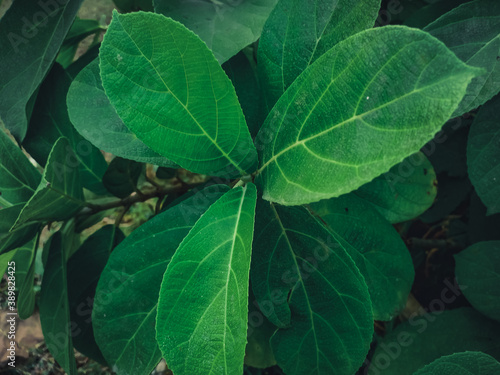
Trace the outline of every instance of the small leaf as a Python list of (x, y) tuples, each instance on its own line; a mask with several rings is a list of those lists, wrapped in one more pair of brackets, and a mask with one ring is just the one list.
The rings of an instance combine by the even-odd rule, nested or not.
[(132, 160), (123, 159), (119, 157), (115, 157), (111, 162), (103, 178), (103, 183), (107, 190), (114, 195), (120, 198), (124, 198), (128, 196), (132, 193), (137, 190), (137, 182), (143, 170), (144, 165)]
[(7, 127), (18, 141), (22, 141), (26, 133), (28, 121), (26, 113), (26, 107), (28, 102), (52, 65), (54, 59), (67, 33), (70, 28), (83, 0), (60, 2), (56, 1), (26, 2), (15, 1), (0, 22), (0, 50), (2, 54), (0, 58), (0, 71), (9, 73), (0, 75), (0, 116)]
[(39, 183), (41, 178), (40, 174), (23, 153), (21, 149), (14, 144), (4, 131), (0, 130), (0, 206), (7, 207), (20, 203), (24, 203), (28, 201), (35, 191)]
[(112, 225), (106, 225), (87, 238), (77, 251), (70, 258), (67, 263), (68, 300), (72, 325), (73, 339), (73, 344), (76, 349), (84, 355), (102, 363), (105, 363), (103, 356), (95, 341), (91, 317), (94, 298), (98, 281), (112, 251), (114, 247), (120, 243), (125, 237), (120, 229)]
[(497, 96), (480, 109), (475, 118), (469, 133), (467, 148), (467, 161), (469, 177), (478, 195), (486, 206), (490, 215), (500, 212), (500, 127), (498, 126), (500, 119), (500, 96)]
[(438, 193), (436, 175), (433, 166), (425, 156), (420, 152), (410, 156), (394, 166), (387, 172), (381, 175), (370, 182), (362, 186), (352, 193), (367, 201), (384, 217), (391, 223), (397, 223), (413, 219), (417, 217), (431, 207)]
[(249, 275), (256, 197), (256, 185), (250, 184), (243, 187), (235, 187), (214, 203), (196, 223), (177, 249), (163, 277), (158, 304), (158, 314), (156, 320), (156, 337), (163, 355), (170, 369), (178, 375), (189, 374), (206, 374), (217, 375), (242, 374), (247, 332)]
[(373, 319), (388, 321), (404, 308), (414, 279), (414, 268), (409, 252), (397, 231), (368, 203), (353, 194), (349, 194), (339, 197), (314, 203), (309, 206), (315, 215), (319, 216), (335, 239), (341, 243), (354, 261), (364, 278), (369, 290), (372, 303)]
[(103, 195), (107, 193), (102, 183), (102, 178), (107, 168), (107, 164), (101, 152), (81, 136), (74, 128), (69, 119), (66, 104), (66, 97), (71, 81), (65, 70), (59, 65), (55, 64), (41, 86), (33, 111), (32, 119), (23, 145), (31, 156), (41, 165), (45, 166), (52, 147), (60, 137), (66, 137), (77, 158), (74, 162), (81, 174), (82, 185), (86, 188), (97, 194)]
[(251, 269), (252, 288), (261, 310), (272, 322), (280, 327), (270, 340), (277, 363), (288, 375), (333, 373), (351, 375), (360, 367), (368, 351), (373, 331), (373, 317), (369, 293), (363, 277), (346, 251), (314, 217), (303, 207), (285, 207), (259, 200), (257, 207), (257, 217)]
[(112, 21), (105, 35), (100, 52), (100, 69), (103, 86), (110, 101), (125, 124), (138, 138), (155, 151), (192, 172), (235, 177), (252, 173), (257, 167), (257, 155), (233, 86), (229, 79), (204, 43), (195, 35), (179, 23), (158, 14), (138, 13), (123, 15), (114, 12)]
[(392, 375), (411, 374), (442, 356), (465, 351), (480, 351), (492, 356), (496, 359), (500, 358), (500, 348), (498, 344), (498, 338), (500, 334), (500, 326), (470, 308), (460, 308), (452, 310), (443, 311), (445, 304), (453, 302), (461, 292), (456, 286), (450, 284), (442, 291), (443, 299), (435, 299), (432, 304), (435, 313), (428, 313), (423, 316), (412, 315), (408, 321), (401, 324), (385, 336), (379, 343), (371, 359), (367, 362), (370, 366), (367, 373), (379, 373), (385, 375)]
[(66, 262), (64, 254), (62, 238), (60, 232), (56, 232), (45, 246), (44, 251), (48, 251), (48, 256), (41, 289), (39, 306), (42, 331), (48, 348), (50, 352), (62, 368), (70, 375), (77, 373), (72, 341), (72, 337), (67, 289), (67, 277)]
[(500, 291), (497, 289), (500, 284), (500, 241), (487, 241), (474, 244), (454, 256), (456, 264), (456, 278), (459, 283), (468, 286), (463, 291), (464, 295), (474, 308), (490, 318), (495, 320), (500, 321)]
[(195, 223), (211, 204), (230, 189), (224, 185), (213, 185), (170, 209), (156, 216), (131, 233), (113, 252), (100, 277), (95, 296), (92, 320), (96, 340), (106, 360), (118, 374), (149, 375), (162, 356), (155, 338), (156, 333), (155, 328), (156, 308), (163, 275), (174, 252)]
[(23, 208), (13, 228), (16, 229), (29, 222), (59, 221), (67, 219), (71, 217), (83, 207), (83, 193), (80, 181), (80, 176), (77, 167), (78, 163), (76, 157), (71, 148), (67, 138), (59, 138), (54, 145), (48, 159), (47, 165), (43, 175), (42, 180), (35, 193)]
[(488, 375), (500, 373), (500, 363), (490, 356), (484, 353), (471, 351), (469, 352), (455, 353), (451, 355), (441, 357), (414, 373), (414, 375)]
[(488, 72), (473, 79), (468, 87), (464, 97), (451, 117), (459, 116), (483, 104), (499, 92), (500, 72), (500, 62), (498, 58), (500, 54), (500, 3), (495, 0), (476, 0), (462, 5), (445, 14), (423, 29), (443, 42), (462, 60), (470, 66), (483, 68)]
[(182, 23), (200, 37), (207, 45), (221, 64), (239, 52), (243, 48), (259, 39), (263, 27), (266, 20), (277, 2), (277, 0), (256, 0), (234, 1), (229, 0), (215, 1), (193, 0), (188, 1), (180, 0), (154, 0), (155, 11)]
[(147, 147), (125, 126), (106, 96), (100, 76), (98, 59), (94, 59), (79, 73), (72, 82), (67, 95), (67, 101), (68, 113), (72, 123), (80, 134), (98, 148), (120, 157), (147, 163), (164, 166), (172, 166), (173, 163)]
[(259, 44), (258, 52), (259, 70), (268, 108), (271, 109), (285, 91), (302, 72), (306, 68), (319, 57), (339, 42), (365, 29), (373, 27), (380, 7), (380, 0), (342, 0), (338, 1), (326, 0), (307, 1), (301, 0), (280, 0), (266, 22)]
[(441, 43), (424, 32), (399, 26), (390, 26), (363, 31), (341, 42), (326, 53), (301, 74), (280, 99), (267, 118), (257, 138), (262, 164), (256, 181), (263, 189), (263, 199), (287, 205), (294, 205), (312, 202), (345, 194), (368, 182), (418, 150), (434, 135), (449, 117), (464, 94), (467, 86), (472, 78), (482, 73), (481, 69), (468, 67)]

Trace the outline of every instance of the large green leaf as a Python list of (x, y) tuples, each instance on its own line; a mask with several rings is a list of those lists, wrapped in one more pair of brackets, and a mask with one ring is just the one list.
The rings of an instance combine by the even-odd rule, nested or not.
[(73, 335), (73, 344), (78, 351), (89, 357), (102, 363), (104, 359), (95, 341), (92, 325), (91, 315), (97, 284), (100, 276), (114, 247), (120, 243), (124, 238), (122, 231), (118, 228), (112, 225), (106, 225), (87, 238), (77, 251), (69, 259), (67, 265), (68, 300), (69, 304)]
[(173, 163), (150, 149), (135, 136), (123, 123), (112, 106), (104, 91), (99, 71), (99, 60), (95, 59), (84, 68), (80, 72), (72, 82), (67, 95), (67, 101), (68, 113), (72, 123), (80, 134), (98, 148), (120, 157), (163, 166), (171, 166)]
[(259, 44), (258, 52), (259, 70), (268, 108), (271, 109), (285, 91), (302, 72), (306, 68), (320, 56), (340, 41), (363, 30), (374, 26), (380, 6), (380, 0), (316, 0), (312, 1), (296, 0), (280, 0), (272, 12), (265, 24)]
[(41, 325), (47, 347), (55, 359), (68, 375), (72, 375), (77, 373), (72, 340), (72, 326), (70, 323), (70, 314), (67, 290), (67, 276), (66, 261), (64, 253), (62, 237), (60, 232), (56, 232), (45, 246), (44, 251), (48, 251), (47, 261), (45, 267), (40, 296), (39, 308)]
[(444, 356), (436, 360), (414, 373), (414, 375), (490, 375), (500, 373), (500, 363), (490, 356), (484, 353), (471, 351), (469, 352), (456, 353), (448, 356)]
[(0, 129), (0, 206), (7, 207), (20, 203), (24, 203), (28, 201), (35, 191), (39, 183), (41, 178), (40, 174), (22, 151), (7, 135), (4, 131)]
[[(461, 308), (442, 312), (441, 306), (445, 304), (444, 300), (435, 300), (435, 306), (436, 312), (427, 314), (421, 317), (413, 316), (384, 337), (379, 343), (372, 358), (369, 373), (379, 373), (383, 375), (392, 375), (411, 374), (442, 356), (464, 351), (479, 351), (490, 355), (497, 359), (500, 359), (500, 347), (499, 343), (500, 331), (499, 325), (483, 316), (471, 308)], [(445, 300), (454, 299), (459, 290), (444, 289), (443, 293)]]
[(48, 162), (40, 183), (35, 193), (26, 204), (22, 210), (13, 228), (15, 229), (29, 222), (59, 221), (67, 219), (71, 217), (83, 207), (83, 191), (80, 182), (77, 159), (70, 146), (68, 139), (61, 137), (56, 141), (48, 158)]
[(467, 147), (467, 162), (469, 177), (478, 195), (487, 208), (489, 214), (500, 213), (500, 125), (500, 96), (497, 96), (481, 108), (475, 118), (470, 130)]
[(196, 223), (177, 249), (164, 275), (161, 287), (156, 322), (157, 339), (162, 353), (170, 369), (178, 375), (203, 374), (242, 374), (245, 351), (248, 315), (248, 300), (249, 276), (256, 198), (256, 187), (252, 183), (242, 187), (235, 187), (216, 201)]
[(252, 288), (262, 311), (272, 322), (281, 327), (271, 338), (271, 343), (277, 363), (287, 375), (310, 374), (353, 374), (361, 365), (368, 351), (373, 331), (373, 317), (368, 289), (355, 264), (345, 250), (321, 224), (303, 207), (284, 207), (260, 200), (257, 205), (256, 226), (251, 270)]
[(0, 59), (0, 69), (3, 73), (0, 77), (0, 116), (7, 127), (17, 140), (22, 140), (26, 133), (28, 121), (26, 111), (26, 105), (48, 71), (70, 27), (83, 0), (74, 0), (70, 1), (33, 1), (27, 2), (15, 1), (0, 22), (0, 49), (2, 53)]
[(396, 223), (413, 219), (426, 211), (433, 203), (437, 194), (437, 184), (436, 175), (433, 166), (423, 154), (420, 152), (406, 158), (400, 163), (394, 166), (387, 172), (381, 175), (370, 182), (362, 186), (352, 193), (372, 204), (375, 209), (391, 223)]
[(102, 182), (102, 178), (107, 168), (107, 164), (101, 152), (81, 136), (71, 124), (66, 106), (66, 97), (71, 81), (65, 70), (56, 63), (44, 81), (40, 88), (31, 119), (28, 132), (22, 144), (30, 154), (40, 165), (44, 166), (55, 142), (61, 137), (66, 137), (77, 158), (78, 168), (83, 186), (97, 194), (107, 194)]
[(253, 172), (257, 165), (257, 155), (233, 86), (229, 79), (204, 43), (197, 36), (180, 24), (161, 15), (148, 13), (138, 13), (123, 15), (114, 12), (113, 19), (105, 36), (100, 51), (100, 68), (103, 87), (111, 103), (127, 127), (150, 148), (192, 172), (230, 176), (244, 175)]
[(453, 117), (461, 115), (485, 103), (500, 91), (500, 64), (498, 60), (500, 53), (500, 3), (496, 0), (477, 0), (462, 5), (452, 10), (423, 29), (446, 44), (458, 57), (469, 65), (486, 69), (487, 73), (474, 78), (468, 87), (466, 94), (454, 112)]
[(371, 299), (374, 320), (390, 320), (405, 306), (414, 278), (414, 269), (412, 260), (404, 242), (391, 224), (387, 221), (368, 203), (353, 194), (349, 194), (341, 197), (322, 201), (309, 205), (313, 212), (320, 217), (334, 237), (344, 246), (356, 264), (367, 284)]
[(162, 356), (156, 341), (155, 323), (157, 302), (163, 275), (172, 256), (179, 245), (191, 228), (212, 203), (230, 189), (224, 185), (214, 185), (202, 191), (172, 208), (156, 216), (131, 233), (113, 252), (99, 280), (93, 310), (93, 326), (96, 340), (107, 362), (112, 365), (118, 374), (149, 375)]
[(154, 0), (155, 11), (182, 23), (198, 35), (207, 45), (221, 64), (239, 52), (243, 48), (259, 39), (266, 20), (277, 2), (277, 0), (224, 0), (216, 1), (194, 0), (187, 1), (183, 0)]
[(392, 166), (417, 151), (432, 137), (449, 117), (464, 94), (468, 84), (473, 77), (483, 72), (479, 69), (468, 67), (441, 43), (423, 31), (397, 26), (391, 26), (364, 31), (339, 43), (304, 71), (283, 95), (270, 113), (257, 138), (262, 164), (256, 181), (264, 189), (264, 199), (288, 205), (307, 203), (348, 193), (386, 171)]
[(464, 295), (474, 308), (490, 318), (500, 321), (500, 292), (498, 288), (500, 284), (500, 241), (487, 241), (474, 244), (459, 253), (455, 255), (456, 267), (456, 278), (459, 283), (467, 286), (463, 291)]

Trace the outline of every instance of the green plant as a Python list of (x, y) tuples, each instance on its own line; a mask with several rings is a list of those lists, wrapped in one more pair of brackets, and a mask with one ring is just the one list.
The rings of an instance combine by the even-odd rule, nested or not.
[[(72, 63), (80, 37), (101, 31), (101, 26), (77, 20), (70, 29), (81, 1), (52, 1), (23, 5), (16, 0), (0, 22), (0, 65), (5, 73), (0, 78), (0, 115), (8, 132), (0, 132), (0, 264), (15, 283), (17, 298), (9, 300), (22, 319), (31, 316), (37, 302), (46, 343), (54, 358), (69, 375), (77, 372), (73, 348), (121, 374), (149, 374), (163, 357), (174, 374), (243, 374), (244, 368), (265, 368), (277, 365), (286, 374), (343, 374), (368, 373), (439, 373), (456, 361), (498, 370), (499, 346), (490, 343), (500, 329), (492, 320), (481, 324), (478, 313), (468, 308), (408, 320), (382, 338), (374, 330), (374, 321), (398, 322), (409, 295), (422, 252), (409, 253), (401, 237), (419, 217), (433, 223), (448, 217), (468, 194), (468, 189), (451, 210), (437, 201), (436, 174), (460, 169), (455, 159), (447, 165), (436, 149), (436, 135), (449, 119), (475, 116), (467, 141), (466, 173), (448, 177), (470, 181), (490, 214), (499, 214), (499, 157), (500, 5), (495, 0), (476, 0), (457, 7), (444, 6), (432, 20), (437, 9), (422, 5), (410, 20), (428, 19), (421, 29), (395, 25), (372, 28), (381, 10), (380, 0), (154, 1), (155, 12), (114, 13), (101, 44)], [(464, 295), (478, 311), (498, 321), (500, 306), (480, 294), (492, 286), (477, 274), (487, 269), (498, 284), (499, 256), (487, 254), (499, 244), (481, 237), (457, 256), (457, 277), (471, 287)], [(481, 340), (462, 332), (465, 343), (429, 349), (412, 359), (408, 342), (430, 341), (453, 329), (453, 323), (480, 333)], [(42, 246), (43, 280), (38, 298), (34, 289), (36, 254), (44, 226), (53, 234)], [(104, 217), (113, 217), (115, 224), (86, 232)], [(132, 229), (120, 226), (130, 209), (135, 211)], [(471, 124), (449, 124), (444, 129), (454, 135)], [(122, 2), (121, 9), (149, 8), (141, 2)], [(109, 165), (100, 150), (116, 156)], [(392, 354), (386, 367), (381, 361), (385, 352)], [(443, 246), (448, 250), (457, 244), (446, 239)], [(426, 330), (431, 317), (437, 330)], [(484, 247), (484, 259), (473, 256)], [(35, 168), (25, 152), (41, 167)]]

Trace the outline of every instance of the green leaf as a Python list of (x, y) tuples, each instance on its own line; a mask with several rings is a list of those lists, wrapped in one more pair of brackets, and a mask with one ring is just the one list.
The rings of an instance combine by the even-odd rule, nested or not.
[(267, 118), (257, 138), (261, 161), (257, 182), (264, 190), (264, 199), (287, 205), (307, 203), (345, 194), (368, 182), (408, 156), (418, 151), (439, 129), (449, 117), (464, 94), (470, 80), (483, 71), (465, 65), (441, 43), (424, 32), (399, 26), (391, 26), (364, 31), (339, 43), (320, 58), (301, 74), (280, 99)]
[(196, 223), (177, 249), (164, 275), (161, 287), (156, 322), (157, 339), (162, 353), (170, 369), (177, 374), (242, 374), (245, 351), (248, 315), (248, 300), (249, 276), (256, 196), (256, 187), (252, 183), (243, 187), (235, 187), (214, 203)]
[[(242, 51), (234, 56), (221, 66), (230, 79), (234, 87), (243, 111), (252, 138), (256, 136), (264, 120), (263, 115), (261, 93), (256, 71), (255, 62), (251, 60), (244, 51)], [(248, 51), (249, 54), (254, 51)]]
[(96, 19), (80, 19), (77, 16), (65, 38), (58, 55), (56, 61), (65, 68), (72, 64), (80, 42), (87, 37), (98, 32), (105, 30)]
[(444, 356), (436, 360), (414, 373), (414, 375), (487, 375), (500, 373), (500, 363), (490, 356), (484, 353), (478, 352), (464, 352), (462, 353), (456, 353), (448, 356)]
[(310, 207), (315, 215), (319, 216), (335, 239), (344, 247), (356, 264), (368, 287), (372, 303), (373, 319), (378, 320), (389, 321), (400, 311), (404, 308), (414, 279), (414, 267), (409, 253), (399, 234), (390, 223), (383, 218), (369, 203), (352, 194), (348, 194), (340, 197), (311, 204)]
[(277, 363), (270, 344), (270, 339), (276, 330), (276, 326), (269, 321), (262, 313), (259, 309), (258, 304), (250, 288), (249, 297), (248, 330), (247, 331), (247, 342), (245, 350), (245, 356), (244, 361), (245, 365), (260, 369), (264, 369), (276, 365)]
[(251, 269), (252, 288), (261, 310), (272, 322), (280, 327), (270, 340), (277, 362), (287, 375), (302, 374), (353, 374), (361, 365), (368, 351), (373, 331), (373, 317), (368, 289), (355, 264), (345, 250), (321, 224), (303, 207), (284, 207), (261, 200), (257, 203), (256, 226)]
[(33, 111), (32, 119), (23, 145), (29, 153), (40, 165), (45, 166), (52, 147), (60, 137), (66, 137), (77, 158), (76, 162), (81, 175), (82, 185), (93, 192), (102, 195), (107, 193), (102, 183), (102, 178), (107, 168), (107, 164), (101, 152), (82, 137), (74, 128), (69, 119), (66, 104), (66, 97), (71, 81), (65, 70), (56, 63), (41, 86)]
[(242, 1), (226, 0), (215, 1), (193, 0), (188, 1), (180, 0), (154, 0), (155, 11), (182, 23), (200, 37), (207, 45), (221, 64), (239, 52), (243, 48), (259, 39), (266, 20), (276, 4), (278, 0), (246, 0)]
[(443, 42), (462, 60), (470, 66), (484, 68), (487, 73), (476, 77), (472, 80), (463, 99), (455, 110), (452, 117), (461, 115), (485, 103), (500, 91), (500, 63), (498, 59), (500, 52), (500, 3), (495, 0), (478, 0), (461, 5), (445, 14), (423, 29)]
[(91, 318), (93, 302), (98, 281), (112, 251), (125, 237), (120, 229), (112, 225), (106, 225), (87, 238), (77, 251), (69, 259), (67, 265), (68, 303), (69, 301), (70, 316), (72, 324), (73, 342), (75, 348), (84, 355), (102, 363), (105, 362), (101, 352), (95, 341)]
[(163, 275), (174, 252), (195, 223), (211, 204), (230, 189), (224, 185), (213, 185), (176, 206), (156, 216), (131, 233), (113, 252), (101, 276), (97, 287), (92, 318), (96, 340), (105, 358), (118, 374), (149, 375), (162, 356), (156, 341), (155, 323), (157, 302)]
[(456, 264), (456, 278), (459, 283), (468, 286), (463, 291), (464, 295), (474, 308), (490, 318), (495, 320), (500, 321), (500, 291), (497, 289), (500, 284), (500, 241), (487, 241), (474, 244), (454, 256)]
[(40, 225), (38, 224), (32, 224), (23, 226), (15, 230), (11, 230), (24, 206), (24, 202), (7, 208), (0, 209), (0, 255), (23, 245), (28, 241), (33, 238), (39, 229)]
[(133, 161), (116, 157), (111, 162), (103, 178), (103, 182), (106, 189), (114, 195), (120, 198), (124, 198), (128, 196), (133, 192), (137, 190), (137, 182), (143, 170), (144, 164)]
[(267, 20), (259, 43), (258, 54), (259, 70), (268, 108), (271, 109), (285, 91), (302, 72), (306, 68), (319, 57), (339, 42), (365, 29), (373, 27), (380, 7), (380, 0), (342, 0), (338, 1), (326, 0), (305, 1), (301, 0), (280, 0)]
[(39, 173), (19, 147), (9, 138), (5, 132), (0, 129), (0, 206), (7, 207), (20, 203), (24, 203), (28, 201), (35, 191), (40, 181), (41, 177)]
[(72, 336), (70, 320), (70, 314), (67, 290), (67, 272), (62, 239), (60, 232), (56, 232), (45, 246), (44, 251), (48, 251), (48, 256), (41, 288), (39, 307), (42, 330), (47, 346), (50, 352), (62, 368), (70, 375), (77, 373), (72, 340)]
[(467, 161), (469, 177), (477, 193), (488, 209), (488, 214), (500, 213), (500, 127), (498, 126), (500, 119), (500, 96), (498, 96), (486, 104), (480, 109), (475, 118), (469, 133), (467, 148)]
[(72, 123), (80, 134), (98, 148), (120, 157), (163, 166), (172, 166), (172, 162), (150, 149), (135, 136), (123, 123), (112, 106), (104, 91), (99, 71), (99, 60), (95, 59), (82, 69), (72, 82), (67, 95), (67, 101), (68, 113)]
[(471, 308), (462, 308), (444, 311), (442, 306), (455, 300), (461, 291), (454, 287), (443, 289), (443, 299), (437, 299), (433, 301), (435, 312), (422, 316), (412, 315), (410, 320), (400, 325), (381, 340), (369, 362), (371, 365), (367, 373), (379, 373), (385, 375), (392, 375), (411, 374), (442, 356), (465, 351), (479, 351), (490, 355), (497, 359), (500, 358), (500, 347), (497, 342), (500, 334), (500, 326), (496, 323), (483, 316)]
[(228, 176), (246, 175), (253, 172), (257, 165), (257, 156), (240, 106), (231, 82), (204, 43), (195, 35), (179, 23), (160, 15), (148, 13), (138, 13), (123, 15), (114, 12), (113, 18), (100, 49), (100, 67), (103, 86), (110, 101), (127, 127), (150, 148), (192, 172)]
[(59, 138), (54, 145), (48, 159), (47, 165), (37, 190), (22, 210), (13, 228), (16, 229), (29, 222), (59, 221), (67, 219), (71, 217), (83, 207), (83, 191), (80, 182), (80, 176), (77, 167), (78, 163), (76, 157), (71, 148), (67, 138)]
[(404, 25), (410, 27), (419, 28), (421, 29), (428, 25), (440, 17), (444, 14), (450, 11), (463, 3), (470, 1), (468, 0), (442, 0), (431, 4), (423, 6), (422, 8), (416, 10), (408, 17), (404, 21)]
[(426, 157), (420, 152), (419, 152), (405, 159), (400, 163), (394, 166), (387, 172), (381, 175), (370, 182), (362, 186), (352, 193), (369, 202), (383, 216), (391, 223), (396, 223), (410, 220), (417, 217), (428, 209), (433, 203), (436, 197), (438, 191), (437, 186), (436, 174), (432, 165)]
[(33, 313), (35, 306), (34, 276), (35, 266), (35, 256), (38, 245), (38, 235), (37, 237), (28, 242), (12, 252), (14, 253), (12, 259), (16, 265), (16, 271), (15, 275), (16, 279), (16, 286), (19, 290), (16, 294), (17, 311), (20, 318), (25, 319), (29, 318)]
[(26, 133), (28, 121), (26, 114), (26, 105), (50, 68), (63, 41), (73, 22), (82, 0), (59, 2), (55, 1), (25, 2), (15, 1), (0, 22), (0, 50), (3, 54), (0, 58), (0, 71), (9, 73), (0, 75), (0, 116), (7, 127), (18, 141), (22, 141)]

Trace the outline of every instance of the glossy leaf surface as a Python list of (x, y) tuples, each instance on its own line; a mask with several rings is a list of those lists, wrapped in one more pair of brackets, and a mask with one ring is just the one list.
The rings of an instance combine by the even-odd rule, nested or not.
[(390, 170), (364, 185), (352, 193), (367, 201), (384, 217), (391, 223), (397, 223), (413, 219), (417, 217), (431, 207), (437, 195), (438, 189), (436, 174), (432, 165), (426, 157), (420, 152), (410, 156), (394, 166)]
[(77, 167), (76, 157), (71, 148), (67, 138), (59, 138), (52, 148), (42, 179), (35, 193), (26, 204), (22, 210), (13, 228), (17, 228), (24, 224), (31, 222), (56, 221), (68, 219), (83, 207), (83, 193), (80, 181), (80, 176)]
[(345, 194), (368, 182), (408, 156), (418, 151), (439, 129), (449, 117), (463, 96), (470, 80), (484, 71), (466, 65), (441, 43), (423, 31), (397, 26), (391, 26), (364, 31), (338, 44), (326, 53), (301, 74), (280, 99), (267, 118), (257, 138), (261, 161), (257, 182), (264, 191), (264, 199), (286, 205), (304, 204)]
[(26, 110), (28, 102), (50, 68), (83, 0), (74, 0), (61, 2), (37, 1), (27, 2), (15, 1), (0, 22), (0, 50), (3, 54), (0, 58), (0, 71), (9, 73), (0, 75), (0, 116), (7, 127), (18, 141), (22, 141), (26, 133), (28, 121)]
[(369, 203), (352, 194), (348, 194), (340, 197), (311, 204), (310, 208), (314, 214), (320, 217), (334, 237), (342, 244), (354, 261), (364, 278), (371, 296), (374, 320), (388, 321), (404, 308), (414, 279), (414, 270), (412, 261), (409, 253), (399, 234)]
[(124, 125), (109, 101), (102, 86), (99, 69), (99, 60), (95, 59), (80, 71), (72, 82), (67, 95), (67, 101), (68, 113), (72, 123), (80, 134), (98, 148), (120, 157), (156, 165), (171, 166), (171, 162), (146, 146)]
[(217, 1), (191, 0), (187, 2), (183, 0), (154, 0), (155, 11), (182, 23), (198, 35), (207, 45), (221, 64), (239, 52), (243, 48), (259, 39), (263, 26), (278, 0), (247, 0), (241, 1), (225, 0)]
[(278, 364), (286, 374), (322, 374), (327, 373), (352, 374), (360, 367), (367, 352), (372, 337), (373, 325), (370, 297), (364, 280), (351, 258), (340, 243), (303, 207), (284, 207), (260, 200), (257, 207), (256, 224), (251, 273), (253, 291), (259, 303), (261, 311), (275, 324), (281, 328), (271, 337), (271, 345)]
[(486, 69), (486, 73), (474, 78), (468, 87), (466, 94), (453, 114), (454, 118), (485, 103), (500, 91), (500, 62), (498, 58), (500, 54), (500, 2), (493, 0), (475, 0), (455, 8), (423, 29), (443, 42), (461, 59), (469, 65)]
[(204, 43), (195, 35), (181, 24), (158, 14), (142, 13), (119, 15), (115, 12), (100, 51), (100, 69), (103, 86), (110, 101), (127, 127), (150, 148), (192, 172), (228, 176), (246, 175), (253, 172), (257, 165), (257, 155), (233, 86), (229, 79)]
[[(131, 233), (112, 253), (98, 283), (93, 312), (93, 321), (95, 338), (105, 358), (118, 374), (126, 374), (149, 375), (162, 356), (155, 338), (155, 322), (159, 291), (165, 270), (173, 254), (190, 229), (211, 204), (230, 189), (224, 185), (215, 185), (206, 189), (176, 206), (156, 216)], [(112, 298), (113, 304), (108, 303)]]
[(243, 187), (235, 187), (215, 202), (197, 222), (179, 246), (167, 268), (162, 281), (156, 322), (157, 340), (170, 369), (179, 375), (199, 373), (216, 375), (243, 373), (243, 362), (245, 353), (248, 313), (248, 298), (249, 276), (256, 198), (256, 185), (250, 184)]
[(300, 73), (319, 57), (340, 41), (365, 29), (373, 27), (380, 7), (380, 0), (342, 0), (338, 1), (326, 0), (305, 1), (301, 0), (280, 0), (266, 22), (259, 44), (258, 53), (259, 69), (269, 111), (280, 97), (293, 82)]

